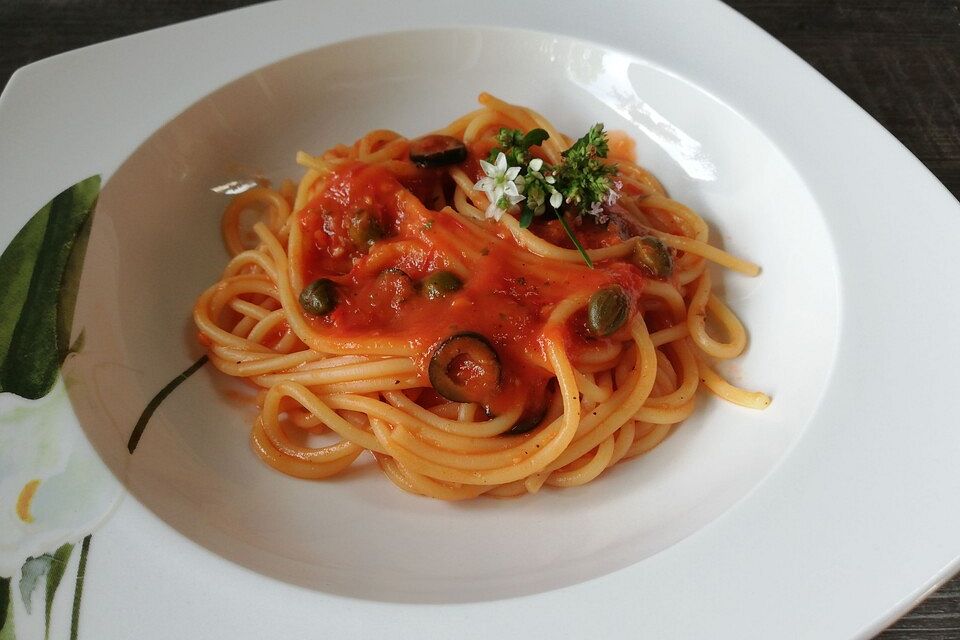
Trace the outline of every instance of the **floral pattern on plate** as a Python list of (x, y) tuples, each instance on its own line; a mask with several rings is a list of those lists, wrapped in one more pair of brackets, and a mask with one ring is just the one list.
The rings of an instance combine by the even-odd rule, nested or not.
[[(0, 256), (0, 269), (5, 274), (0, 293), (6, 304), (0, 315), (0, 639), (52, 637), (77, 636), (83, 581), (92, 532), (112, 511), (122, 494), (122, 487), (105, 466), (85, 436), (71, 409), (67, 387), (71, 384), (60, 376), (60, 364), (82, 345), (82, 334), (70, 342), (73, 311), (94, 204), (99, 190), (99, 176), (77, 183), (51, 200), (30, 219)], [(73, 594), (57, 594), (63, 584), (72, 585)], [(43, 596), (37, 593), (43, 583)]]

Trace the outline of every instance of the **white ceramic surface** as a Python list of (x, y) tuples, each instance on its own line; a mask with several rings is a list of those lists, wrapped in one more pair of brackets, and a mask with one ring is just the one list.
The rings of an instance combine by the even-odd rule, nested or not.
[[(70, 374), (92, 382), (70, 392), (83, 431), (131, 495), (95, 534), (88, 563), (81, 637), (260, 637), (322, 629), (352, 636), (544, 637), (574, 635), (677, 637), (851, 637), (876, 630), (953, 569), (960, 549), (960, 515), (948, 509), (960, 485), (948, 364), (960, 349), (951, 323), (959, 305), (934, 282), (889, 260), (907, 243), (921, 247), (932, 273), (949, 273), (952, 241), (960, 231), (957, 203), (892, 137), (790, 53), (721, 4), (693, 1), (563, 8), (548, 3), (379, 7), (361, 2), (347, 9), (295, 1), (256, 7), (100, 45), (29, 66), (14, 77), (0, 100), (0, 243), (5, 244), (29, 215), (64, 186), (97, 171), (109, 178), (95, 219), (76, 324), (86, 326), (88, 348), (69, 362)], [(724, 274), (725, 295), (750, 328), (751, 347), (734, 376), (773, 393), (774, 406), (759, 414), (710, 401), (652, 455), (620, 467), (584, 489), (451, 507), (401, 494), (376, 473), (360, 471), (328, 484), (285, 479), (260, 465), (246, 447), (249, 412), (227, 398), (231, 386), (205, 369), (160, 407), (133, 457), (124, 448), (134, 421), (151, 395), (196, 357), (187, 313), (194, 297), (218, 272), (225, 257), (216, 233), (223, 198), (209, 188), (255, 171), (276, 178), (296, 173), (292, 153), (351, 141), (368, 128), (389, 127), (414, 136), (471, 109), (480, 89), (536, 107), (571, 133), (599, 120), (637, 136), (639, 156), (679, 199), (704, 213), (724, 246), (765, 266), (758, 280)], [(447, 27), (325, 45), (377, 32)], [(923, 225), (901, 222), (922, 200)], [(302, 50), (307, 53), (246, 74)]]

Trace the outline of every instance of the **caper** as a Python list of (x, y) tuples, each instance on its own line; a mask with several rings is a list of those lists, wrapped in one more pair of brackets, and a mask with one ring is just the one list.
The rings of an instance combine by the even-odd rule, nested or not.
[(587, 322), (588, 328), (593, 335), (600, 336), (606, 336), (611, 334), (621, 327), (626, 321), (628, 313), (628, 299), (626, 294), (620, 286), (614, 285), (599, 290), (592, 295), (589, 301), (587, 311)]
[(304, 311), (310, 314), (320, 316), (326, 315), (333, 311), (337, 305), (337, 297), (335, 285), (330, 279), (322, 278), (313, 282), (303, 289), (299, 296), (299, 301)]
[(378, 220), (374, 214), (367, 209), (357, 209), (351, 216), (348, 232), (349, 237), (355, 246), (361, 249), (366, 249), (384, 236), (384, 232)]
[(423, 293), (429, 299), (436, 299), (458, 290), (462, 287), (462, 282), (456, 275), (448, 271), (436, 271), (423, 280), (422, 287)]
[(673, 270), (673, 259), (667, 246), (658, 238), (654, 236), (646, 236), (639, 239), (634, 248), (633, 257), (634, 264), (654, 277), (661, 278), (669, 276)]

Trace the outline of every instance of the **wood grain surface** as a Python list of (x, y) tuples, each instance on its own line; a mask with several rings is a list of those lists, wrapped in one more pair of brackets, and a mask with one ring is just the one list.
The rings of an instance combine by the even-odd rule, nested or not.
[[(888, 0), (833, 1), (797, 0), (729, 0), (729, 4), (797, 53), (866, 110), (915, 154), (947, 187), (955, 197), (960, 197), (960, 2), (939, 0), (892, 1)], [(97, 42), (250, 4), (243, 0), (0, 0), (0, 87), (4, 86), (15, 69), (36, 60)], [(960, 638), (960, 577), (955, 577), (878, 637), (884, 640), (952, 640)], [(959, 508), (954, 504), (942, 506), (945, 510)]]

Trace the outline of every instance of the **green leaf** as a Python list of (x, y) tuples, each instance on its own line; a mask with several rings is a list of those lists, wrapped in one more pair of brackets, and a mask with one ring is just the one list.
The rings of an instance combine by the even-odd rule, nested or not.
[(57, 303), (57, 346), (59, 363), (63, 362), (68, 353), (77, 351), (82, 347), (83, 341), (82, 329), (76, 340), (77, 345), (71, 346), (71, 333), (75, 308), (78, 295), (82, 269), (93, 221), (92, 211), (93, 201), (87, 210), (88, 214), (76, 234), (66, 263), (63, 271)]
[(92, 537), (89, 533), (83, 540), (74, 591), (74, 597), (72, 610), (71, 623), (70, 640), (77, 640), (79, 627), (79, 617), (88, 555), (91, 538)]
[[(31, 280), (45, 233), (50, 207), (45, 207), (26, 223), (0, 257), (0, 273), (4, 274), (0, 282), (0, 298), (4, 299), (4, 304), (0, 305), (0, 374), (5, 359), (9, 352), (14, 332), (27, 299)], [(0, 377), (0, 391), (4, 387)]]
[(56, 591), (60, 583), (65, 571), (74, 546), (68, 543), (61, 546), (54, 554), (46, 580), (45, 624), (45, 638), (49, 638), (49, 629), (52, 606)]
[(540, 127), (529, 131), (523, 138), (521, 144), (524, 150), (528, 149), (531, 146), (539, 146), (550, 137), (548, 132)]
[(0, 578), (0, 639), (7, 637), (13, 638), (13, 616), (11, 590), (12, 578)]
[(4, 301), (0, 308), (0, 392), (11, 392), (28, 399), (36, 399), (45, 395), (54, 384), (62, 359), (69, 352), (70, 328), (91, 215), (100, 187), (100, 176), (94, 176), (76, 184), (58, 195), (31, 218), (0, 256), (0, 300)]
[(568, 236), (579, 252), (584, 260), (587, 266), (592, 269), (594, 267), (591, 259), (582, 245), (573, 233), (562, 214), (558, 211), (555, 211), (557, 217)]
[(534, 216), (534, 212), (528, 207), (524, 207), (521, 214), (519, 221), (519, 226), (525, 229), (529, 227), (532, 222)]

